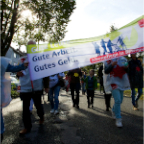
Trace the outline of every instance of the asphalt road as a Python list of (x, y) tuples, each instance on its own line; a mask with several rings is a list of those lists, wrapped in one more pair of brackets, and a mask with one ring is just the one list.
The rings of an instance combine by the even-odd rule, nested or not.
[[(94, 108), (87, 109), (87, 101), (86, 96), (80, 94), (80, 109), (74, 108), (72, 107), (72, 103), (70, 93), (66, 94), (66, 92), (62, 90), (59, 97), (60, 101), (60, 105), (59, 108), (60, 114), (56, 116), (49, 114), (50, 108), (50, 104), (47, 100), (47, 96), (44, 96), (43, 104), (45, 112), (45, 123), (41, 126), (38, 124), (39, 118), (36, 113), (36, 110), (34, 106), (32, 117), (31, 115), (33, 128), (31, 132), (23, 137), (19, 137), (19, 131), (23, 128), (22, 117), (22, 103), (19, 98), (13, 100), (9, 106), (3, 109), (3, 113), (5, 125), (5, 129), (4, 138), (2, 144), (142, 144), (143, 142), (143, 101), (139, 99), (139, 111), (132, 111), (131, 97), (124, 97), (123, 103), (121, 107), (122, 113), (123, 124), (123, 128), (117, 128), (115, 125), (115, 121), (111, 117), (111, 112), (106, 112), (105, 109), (104, 96), (97, 91), (95, 93), (94, 104)], [(111, 107), (113, 104), (113, 97), (111, 100)]]

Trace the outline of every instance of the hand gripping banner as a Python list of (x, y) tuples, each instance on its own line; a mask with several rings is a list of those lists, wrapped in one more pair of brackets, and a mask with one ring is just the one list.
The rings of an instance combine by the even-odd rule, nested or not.
[(38, 79), (55, 74), (73, 69), (101, 62), (115, 58), (123, 56), (130, 54), (144, 51), (143, 33), (144, 29), (144, 16), (142, 16), (121, 28), (111, 33), (110, 33), (97, 37), (90, 38), (84, 39), (73, 40), (56, 43), (43, 44), (39, 45), (27, 45), (27, 51), (31, 76), (31, 79), (34, 80)]

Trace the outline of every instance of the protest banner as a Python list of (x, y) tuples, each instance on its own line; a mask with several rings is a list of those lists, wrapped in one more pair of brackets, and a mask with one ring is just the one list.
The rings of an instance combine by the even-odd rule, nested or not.
[(73, 69), (101, 62), (115, 58), (123, 56), (130, 54), (144, 51), (143, 35), (144, 25), (144, 16), (142, 16), (121, 28), (111, 33), (106, 34), (98, 37), (89, 38), (85, 39), (73, 40), (56, 43), (43, 44), (39, 45), (27, 45), (27, 49), (29, 65), (30, 69), (31, 79), (34, 80), (55, 74)]

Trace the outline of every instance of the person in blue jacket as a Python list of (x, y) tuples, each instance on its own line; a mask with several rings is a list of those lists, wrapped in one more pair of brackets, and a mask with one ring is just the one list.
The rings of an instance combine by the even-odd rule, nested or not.
[(6, 77), (6, 72), (14, 72), (12, 73), (16, 72), (26, 69), (28, 65), (28, 63), (24, 63), (17, 66), (14, 66), (9, 63), (11, 60), (7, 58), (3, 57), (0, 58), (1, 62), (1, 142), (3, 139), (3, 134), (5, 130), (4, 125), (3, 117), (2, 112), (2, 108), (7, 106), (9, 105), (11, 100), (11, 96), (10, 91), (11, 93), (11, 88), (10, 84), (11, 86), (10, 76)]

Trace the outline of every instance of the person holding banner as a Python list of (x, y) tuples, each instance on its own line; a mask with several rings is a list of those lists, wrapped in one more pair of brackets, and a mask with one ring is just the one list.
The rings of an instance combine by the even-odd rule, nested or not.
[[(16, 78), (17, 77), (20, 81), (21, 78), (21, 76), (22, 78), (24, 74), (25, 76), (25, 71), (20, 71), (22, 72), (17, 72)], [(34, 103), (33, 99), (31, 99), (29, 109), (31, 114), (32, 114), (33, 106)], [(19, 84), (17, 91), (18, 92), (20, 92), (21, 86)], [(20, 96), (21, 100), (23, 100), (22, 97), (21, 98)]]
[[(132, 100), (133, 110), (138, 110), (138, 101), (142, 93), (143, 83), (143, 70), (142, 66), (141, 61), (136, 58), (136, 54), (131, 54), (131, 60), (129, 62), (129, 76), (131, 88), (131, 90), (132, 96), (131, 94)], [(135, 88), (138, 88), (138, 94), (136, 98), (135, 97)]]
[(58, 109), (59, 103), (59, 99), (58, 98), (61, 86), (60, 79), (63, 79), (64, 75), (65, 76), (63, 72), (55, 75), (50, 76), (49, 79), (50, 80), (49, 83), (50, 90), (49, 93), (50, 102), (51, 106), (51, 110), (50, 113), (53, 114), (54, 112), (55, 115), (59, 113)]
[(116, 126), (118, 127), (122, 127), (121, 110), (121, 104), (123, 100), (123, 91), (126, 90), (130, 89), (130, 86), (128, 77), (127, 72), (128, 66), (127, 59), (123, 57), (122, 57), (115, 59), (104, 62), (104, 71), (106, 75), (107, 73), (106, 77), (104, 74), (104, 76), (106, 80), (104, 84), (105, 91), (106, 93), (110, 91), (111, 91), (114, 98), (114, 105), (112, 109), (112, 116), (115, 120), (116, 118)]
[[(73, 69), (75, 70), (70, 70), (67, 75), (70, 76), (71, 80), (70, 82), (71, 96), (72, 94), (73, 107), (77, 106), (78, 110), (79, 108), (79, 97), (80, 83), (80, 78), (82, 75), (82, 73), (80, 69)], [(76, 99), (74, 97), (74, 91), (75, 89), (77, 94)]]
[(28, 65), (28, 63), (23, 63), (17, 66), (12, 66), (10, 63), (11, 60), (7, 58), (3, 57), (0, 58), (1, 62), (1, 142), (3, 139), (3, 134), (5, 130), (4, 127), (3, 117), (2, 112), (2, 108), (8, 106), (10, 103), (12, 99), (11, 98), (11, 85), (10, 74), (5, 72), (15, 72), (26, 69)]
[[(45, 92), (48, 93), (49, 83), (49, 78), (47, 77), (39, 79), (32, 81), (31, 81), (29, 69), (28, 68), (21, 72), (16, 73), (20, 76), (20, 79), (21, 88), (20, 92), (20, 96), (23, 101), (23, 117), (24, 129), (19, 132), (20, 135), (23, 135), (31, 131), (32, 126), (31, 121), (30, 108), (29, 110), (30, 104), (31, 99), (33, 99), (35, 107), (36, 107), (38, 116), (40, 117), (39, 124), (43, 124), (44, 120), (44, 112), (43, 107), (41, 103), (41, 97), (43, 93), (43, 88), (45, 88)], [(28, 42), (28, 45), (35, 44), (37, 43), (32, 40)], [(24, 61), (27, 61), (27, 57), (26, 56)]]

